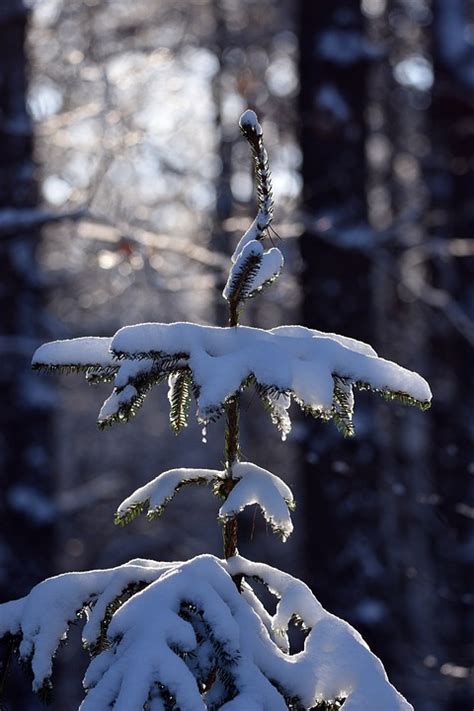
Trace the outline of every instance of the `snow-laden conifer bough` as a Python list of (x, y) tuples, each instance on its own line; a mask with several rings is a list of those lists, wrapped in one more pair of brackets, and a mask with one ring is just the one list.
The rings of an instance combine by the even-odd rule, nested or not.
[[(99, 426), (126, 421), (138, 411), (151, 387), (167, 381), (171, 428), (177, 433), (186, 425), (192, 398), (197, 402), (197, 419), (205, 426), (220, 416), (225, 416), (225, 469), (175, 469), (162, 473), (129, 496), (118, 508), (115, 522), (126, 525), (146, 509), (149, 520), (160, 515), (181, 486), (205, 482), (221, 500), (219, 518), (223, 525), (224, 558), (202, 555), (188, 561), (167, 563), (136, 559), (112, 569), (63, 574), (36, 585), (27, 597), (0, 605), (0, 634), (33, 670), (33, 689), (46, 697), (51, 688), (52, 662), (71, 622), (84, 619), (83, 640), (91, 658), (84, 680), (85, 696), (80, 708), (84, 711), (138, 711), (223, 709), (227, 711), (269, 711), (315, 709), (354, 711), (405, 711), (413, 708), (390, 684), (381, 663), (353, 627), (325, 610), (304, 583), (265, 564), (252, 562), (237, 555), (237, 514), (246, 507), (256, 503), (273, 530), (286, 539), (293, 530), (290, 512), (294, 505), (292, 493), (280, 477), (241, 459), (239, 447), (239, 397), (243, 388), (255, 388), (284, 440), (291, 431), (289, 409), (292, 399), (308, 414), (335, 422), (344, 435), (353, 435), (354, 390), (363, 389), (425, 409), (432, 398), (428, 384), (417, 374), (381, 358), (370, 346), (353, 339), (296, 326), (283, 326), (269, 330), (239, 326), (239, 316), (246, 300), (260, 293), (279, 276), (284, 262), (280, 250), (266, 246), (273, 214), (272, 184), (262, 130), (254, 111), (245, 111), (239, 125), (252, 150), (258, 198), (258, 215), (235, 249), (223, 296), (229, 304), (229, 319), (227, 327), (209, 327), (188, 323), (147, 323), (122, 328), (111, 338), (84, 338), (48, 343), (35, 351), (33, 367), (45, 371), (84, 372), (89, 383), (115, 383), (99, 414)], [(304, 650), (291, 654), (287, 632), (291, 621), (299, 623), (305, 632)], [(253, 586), (254, 580), (263, 583), (278, 600), (275, 615), (267, 611)]]

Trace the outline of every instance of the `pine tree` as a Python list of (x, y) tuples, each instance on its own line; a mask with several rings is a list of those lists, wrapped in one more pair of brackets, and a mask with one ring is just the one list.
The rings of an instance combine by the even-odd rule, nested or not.
[[(176, 493), (184, 486), (207, 483), (220, 501), (219, 519), (222, 523), (224, 558), (204, 554), (182, 563), (135, 559), (115, 568), (65, 574), (40, 582), (27, 597), (0, 605), (0, 637), (8, 638), (21, 659), (31, 667), (34, 691), (46, 698), (50, 695), (53, 659), (72, 622), (84, 620), (82, 638), (91, 659), (84, 680), (85, 696), (80, 708), (84, 711), (137, 711), (221, 709), (246, 711), (318, 709), (328, 711), (399, 711), (413, 708), (388, 681), (382, 665), (351, 626), (323, 609), (304, 583), (268, 565), (244, 559), (238, 552), (238, 513), (248, 506), (257, 503), (271, 528), (285, 540), (292, 533), (291, 511), (295, 503), (290, 489), (278, 476), (241, 458), (239, 443), (240, 395), (245, 388), (254, 388), (284, 440), (292, 429), (288, 410), (293, 399), (307, 415), (333, 421), (345, 436), (353, 435), (354, 391), (363, 389), (425, 409), (432, 395), (422, 377), (378, 356), (370, 346), (353, 339), (296, 326), (282, 326), (268, 330), (239, 325), (245, 302), (265, 290), (280, 275), (284, 260), (279, 248), (266, 248), (273, 216), (272, 184), (262, 129), (255, 114), (248, 109), (240, 119), (240, 128), (250, 147), (254, 164), (258, 206), (257, 216), (236, 247), (223, 295), (228, 305), (228, 326), (208, 327), (190, 323), (150, 323), (124, 327), (111, 338), (81, 338), (44, 344), (33, 356), (33, 368), (50, 372), (82, 372), (92, 384), (114, 382), (113, 392), (99, 411), (99, 427), (127, 421), (138, 412), (151, 388), (167, 381), (171, 429), (177, 433), (186, 426), (193, 397), (197, 404), (197, 420), (205, 427), (221, 416), (225, 417), (224, 469), (174, 469), (162, 473), (119, 504), (115, 522), (124, 526), (145, 511), (149, 520), (161, 515)], [(304, 650), (293, 653), (287, 633), (292, 622), (304, 630)], [(277, 600), (275, 614), (268, 612), (255, 583), (263, 583)]]

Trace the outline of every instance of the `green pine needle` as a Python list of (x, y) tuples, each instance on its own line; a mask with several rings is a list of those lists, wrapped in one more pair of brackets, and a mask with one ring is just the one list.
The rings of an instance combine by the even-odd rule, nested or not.
[(124, 526), (130, 523), (142, 513), (150, 501), (148, 499), (142, 502), (138, 502), (134, 504), (123, 513), (120, 514), (116, 513), (114, 519), (114, 523), (117, 525)]
[(188, 418), (191, 401), (192, 383), (191, 372), (186, 370), (181, 370), (172, 377), (170, 384), (170, 388), (168, 397), (170, 402), (170, 408), (169, 419), (171, 428), (175, 433), (179, 433), (182, 429), (186, 427), (188, 423)]
[(272, 423), (280, 433), (285, 431), (286, 418), (282, 417), (280, 409), (275, 406), (275, 401), (271, 398), (278, 395), (290, 395), (290, 392), (286, 390), (282, 390), (274, 386), (270, 386), (256, 382), (254, 377), (252, 382), (254, 382), (256, 391), (260, 398), (264, 409), (269, 413)]
[(258, 273), (262, 260), (262, 254), (255, 255), (251, 253), (244, 261), (239, 270), (234, 273), (229, 288), (229, 293), (226, 298), (228, 302), (242, 303), (251, 296), (252, 286), (254, 279)]
[(108, 628), (113, 616), (122, 605), (129, 599), (142, 590), (147, 587), (148, 583), (141, 581), (137, 581), (126, 586), (119, 594), (118, 596), (107, 605), (104, 616), (100, 624), (100, 633), (97, 639), (86, 647), (91, 656), (95, 656), (111, 646), (107, 634)]
[(332, 417), (336, 426), (345, 437), (352, 437), (355, 433), (352, 419), (354, 406), (352, 388), (352, 384), (350, 380), (334, 375), (333, 377), (334, 383)]
[(416, 407), (422, 411), (428, 410), (432, 404), (428, 401), (421, 401), (414, 398), (406, 393), (398, 391), (392, 391), (388, 389), (380, 388), (373, 388), (370, 384), (358, 381), (354, 383), (354, 387), (361, 391), (366, 390), (370, 391), (379, 395), (388, 401), (392, 401), (396, 400), (402, 404)]
[(113, 520), (116, 525), (124, 526), (130, 523), (148, 508), (146, 516), (149, 521), (153, 520), (159, 517), (164, 513), (165, 509), (179, 491), (184, 487), (192, 484), (203, 485), (211, 484), (216, 487), (221, 480), (217, 478), (213, 481), (204, 478), (184, 479), (177, 485), (171, 495), (165, 498), (161, 505), (149, 509), (150, 500), (149, 498), (134, 503), (125, 511), (120, 513), (116, 512)]
[(282, 268), (277, 272), (270, 278), (263, 282), (260, 286), (255, 289), (250, 291), (248, 298), (252, 298), (262, 293), (268, 287), (271, 285), (278, 279), (282, 272)]

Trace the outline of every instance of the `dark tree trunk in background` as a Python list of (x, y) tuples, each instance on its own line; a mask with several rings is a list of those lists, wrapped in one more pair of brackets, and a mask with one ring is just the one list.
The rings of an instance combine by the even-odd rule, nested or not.
[[(419, 257), (429, 236), (424, 218), (428, 203), (425, 169), (428, 135), (426, 115), (430, 100), (431, 78), (429, 61), (430, 51), (427, 27), (430, 15), (428, 2), (421, 1), (416, 8), (406, 0), (390, 0), (384, 13), (367, 24), (372, 41), (386, 48), (385, 56), (372, 67), (369, 85), (368, 200), (371, 225), (377, 235), (386, 238), (375, 255), (372, 273), (375, 333), (374, 344), (381, 354), (422, 373), (432, 382), (430, 343), (433, 317), (418, 286), (427, 282), (427, 261)], [(388, 613), (385, 626), (388, 641), (386, 659), (392, 670), (393, 681), (401, 688), (419, 711), (440, 709), (444, 707), (438, 670), (429, 661), (440, 656), (436, 618), (438, 606), (434, 545), (434, 538), (444, 532), (427, 501), (435, 490), (430, 457), (434, 447), (430, 417), (415, 410), (378, 405), (375, 435), (379, 451), (379, 532), (382, 558), (384, 562)]]
[[(375, 3), (365, 19), (358, 0), (321, 3), (301, 0), (301, 103), (304, 197), (309, 229), (300, 243), (305, 266), (303, 315), (305, 326), (342, 333), (373, 343), (380, 354), (431, 377), (427, 351), (430, 333), (425, 305), (401, 285), (408, 274), (407, 259), (427, 237), (420, 220), (427, 203), (422, 160), (426, 152), (424, 114), (430, 100), (426, 89), (407, 87), (395, 81), (393, 68), (408, 57), (426, 55), (427, 4), (391, 1), (379, 15)], [(421, 505), (433, 491), (430, 469), (430, 422), (425, 415), (360, 394), (356, 398), (356, 439), (349, 443), (328, 425), (308, 423), (304, 443), (308, 526), (306, 547), (312, 587), (323, 603), (358, 627), (386, 666), (392, 680), (420, 711), (442, 709), (441, 676), (431, 660), (440, 657), (435, 619), (438, 596), (432, 549), (433, 537), (443, 533), (431, 507)], [(426, 278), (424, 262), (408, 273), (418, 281)], [(411, 76), (412, 66), (400, 66), (399, 77)]]
[[(0, 8), (0, 141), (2, 148), (0, 162), (0, 348), (2, 365), (0, 371), (0, 412), (1, 528), (0, 588), (2, 601), (23, 595), (35, 584), (52, 572), (53, 544), (53, 522), (51, 454), (51, 387), (39, 379), (30, 369), (31, 355), (41, 336), (41, 287), (35, 259), (39, 238), (38, 230), (4, 228), (2, 216), (12, 224), (24, 209), (35, 207), (37, 199), (32, 152), (32, 130), (25, 106), (26, 76), (25, 42), (26, 12), (20, 1), (4, 1)], [(15, 671), (9, 681), (5, 703), (9, 710), (40, 708), (32, 697), (23, 673), (18, 681)]]
[[(442, 592), (444, 613), (439, 624), (447, 657), (439, 661), (467, 668), (472, 665), (474, 630), (474, 612), (472, 564), (472, 514), (464, 504), (472, 504), (474, 491), (474, 433), (472, 423), (474, 403), (474, 381), (469, 374), (472, 367), (474, 340), (474, 256), (456, 256), (455, 240), (474, 240), (474, 47), (465, 28), (474, 20), (474, 4), (468, 0), (437, 0), (434, 4), (433, 49), (436, 81), (431, 110), (431, 132), (433, 144), (436, 148), (431, 161), (431, 180), (433, 236), (444, 240), (452, 254), (432, 261), (434, 286), (447, 291), (458, 308), (451, 310), (458, 327), (446, 327), (446, 319), (440, 320), (433, 332), (434, 352), (441, 354), (435, 374), (440, 385), (436, 408), (433, 413), (438, 456), (434, 463), (438, 490), (441, 496), (439, 511), (445, 525), (445, 534), (440, 540), (439, 565), (446, 577)], [(474, 686), (451, 677), (451, 711), (474, 708)]]
[[(300, 71), (301, 81), (300, 110), (302, 133), (304, 207), (309, 223), (308, 230), (300, 242), (304, 265), (302, 314), (304, 325), (326, 331), (333, 331), (368, 341), (373, 341), (371, 305), (371, 263), (358, 247), (362, 244), (370, 248), (366, 210), (365, 115), (366, 108), (369, 49), (364, 37), (364, 27), (359, 0), (340, 0), (336, 2), (318, 2), (302, 0), (300, 20)], [(375, 539), (377, 498), (374, 433), (371, 426), (366, 396), (358, 401), (355, 441), (344, 440), (333, 425), (307, 421), (303, 445), (305, 461), (306, 553), (311, 586), (322, 603), (336, 613), (348, 618), (359, 627), (377, 651), (383, 652), (383, 637), (386, 608), (379, 591), (383, 569), (377, 556)]]

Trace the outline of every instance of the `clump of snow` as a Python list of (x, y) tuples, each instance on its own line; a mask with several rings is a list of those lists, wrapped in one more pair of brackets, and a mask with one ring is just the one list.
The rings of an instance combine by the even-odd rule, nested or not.
[[(90, 662), (84, 681), (87, 694), (80, 708), (84, 711), (105, 711), (112, 706), (118, 711), (142, 708), (150, 697), (156, 697), (156, 709), (169, 693), (183, 711), (204, 710), (211, 707), (245, 709), (257, 708), (286, 711), (288, 698), (297, 699), (300, 707), (308, 709), (323, 699), (346, 698), (344, 708), (353, 711), (412, 711), (412, 707), (390, 684), (381, 663), (351, 626), (325, 610), (304, 583), (267, 565), (252, 562), (238, 556), (226, 561), (204, 554), (182, 564), (137, 560), (109, 570), (67, 574), (47, 580), (35, 587), (27, 597), (0, 606), (0, 635), (15, 634), (21, 636), (20, 655), (31, 660), (34, 676), (33, 688), (38, 690), (51, 676), (51, 660), (77, 612), (89, 609), (83, 636), (89, 647), (106, 632), (106, 645)], [(289, 655), (286, 636), (289, 623), (296, 616), (308, 630), (303, 651)], [(279, 600), (275, 615), (268, 612), (245, 579), (263, 581)], [(217, 669), (216, 682), (207, 690), (201, 691), (197, 680), (207, 678), (209, 669)], [(111, 605), (118, 606), (107, 629), (102, 623)], [(231, 576), (244, 576), (241, 595)], [(207, 631), (205, 640), (200, 632)]]
[(262, 243), (256, 240), (252, 240), (246, 244), (242, 251), (239, 255), (236, 263), (242, 261), (246, 258), (250, 256), (261, 256), (264, 252)]
[[(268, 330), (241, 326), (230, 328), (212, 327), (183, 322), (170, 324), (156, 323), (137, 324), (120, 329), (112, 339), (82, 338), (56, 342), (40, 347), (34, 357), (34, 363), (43, 367), (102, 368), (106, 376), (115, 373), (115, 391), (104, 404), (99, 417), (101, 423), (128, 418), (141, 404), (152, 385), (184, 368), (192, 379), (198, 406), (198, 420), (204, 424), (221, 413), (226, 400), (251, 381), (261, 386), (260, 394), (268, 403), (272, 419), (285, 437), (292, 428), (287, 411), (291, 397), (314, 415), (329, 419), (344, 412), (349, 420), (352, 416), (354, 387), (369, 388), (389, 398), (398, 397), (410, 404), (428, 405), (431, 399), (430, 387), (421, 376), (390, 361), (380, 358), (370, 346), (354, 339), (297, 326), (283, 326)], [(270, 250), (267, 254), (276, 266), (278, 255)], [(335, 382), (345, 384), (336, 393)], [(344, 406), (341, 411), (340, 395), (344, 397)], [(344, 432), (352, 434), (349, 426)]]
[(44, 344), (38, 348), (34, 354), (32, 361), (32, 365), (37, 367), (44, 366), (55, 366), (59, 367), (64, 366), (76, 365), (84, 367), (99, 366), (106, 367), (114, 364), (113, 355), (110, 350), (111, 338), (103, 337), (84, 337), (72, 339), (56, 341)]
[(138, 505), (148, 505), (150, 518), (160, 512), (163, 508), (173, 497), (178, 489), (187, 483), (213, 482), (220, 479), (224, 476), (224, 472), (210, 469), (201, 469), (182, 468), (165, 471), (146, 484), (135, 491), (120, 504), (115, 515), (118, 521), (124, 518), (129, 511)]
[(125, 361), (120, 364), (119, 369), (115, 378), (114, 383), (116, 388), (124, 388), (139, 376), (149, 374), (154, 366), (154, 360), (145, 358), (140, 360)]
[(254, 238), (245, 244), (232, 265), (226, 285), (223, 291), (223, 296), (226, 300), (230, 300), (233, 296), (234, 286), (249, 260), (253, 257), (256, 263), (254, 269), (254, 275), (248, 282), (245, 293), (241, 297), (241, 299), (252, 296), (261, 291), (264, 286), (273, 282), (280, 274), (284, 264), (284, 259), (282, 254), (279, 249), (274, 248), (264, 251), (262, 244)]
[(354, 384), (361, 383), (386, 393), (402, 393), (421, 403), (428, 403), (432, 397), (429, 386), (421, 376), (394, 363), (378, 357), (372, 349), (365, 344), (333, 334), (326, 334), (301, 327), (281, 327), (268, 331), (242, 326), (231, 328), (210, 327), (187, 323), (161, 324), (149, 323), (126, 327), (118, 331), (112, 341), (112, 350), (121, 358), (160, 357), (167, 354), (185, 353), (195, 382), (199, 389), (198, 406), (203, 420), (221, 408), (226, 399), (239, 390), (243, 382), (252, 375), (260, 384), (278, 389), (282, 392), (290, 392), (307, 407), (316, 412), (330, 413), (333, 402), (334, 376), (346, 379)]
[(242, 575), (263, 581), (280, 600), (271, 622), (274, 633), (285, 633), (291, 620), (296, 616), (310, 632), (306, 638), (303, 651), (290, 656), (278, 650), (265, 659), (266, 655), (258, 650), (258, 642), (249, 638), (249, 645), (255, 644), (254, 657), (266, 676), (277, 680), (288, 693), (300, 699), (304, 708), (312, 708), (318, 700), (346, 697), (344, 708), (353, 711), (412, 711), (412, 707), (394, 688), (389, 682), (380, 660), (371, 652), (359, 633), (346, 622), (326, 611), (305, 584), (289, 575), (267, 565), (249, 561), (237, 555), (225, 563), (230, 575)]
[(239, 120), (239, 125), (243, 131), (251, 130), (258, 136), (262, 136), (263, 132), (262, 128), (258, 120), (256, 113), (252, 109), (247, 109), (241, 116)]
[[(23, 660), (30, 662), (33, 674), (33, 690), (37, 691), (50, 679), (52, 672), (52, 661), (61, 640), (66, 637), (70, 622), (76, 621), (76, 616), (87, 604), (99, 604), (99, 609), (106, 609), (101, 601), (101, 595), (105, 594), (108, 601), (116, 597), (133, 582), (139, 581), (145, 583), (155, 580), (163, 570), (168, 569), (170, 565), (136, 559), (116, 568), (86, 572), (68, 573), (48, 579), (36, 585), (26, 597), (0, 605), (0, 638), (7, 634), (22, 636), (18, 654)], [(95, 639), (100, 630), (100, 624), (90, 621), (88, 639)]]
[(366, 343), (352, 338), (329, 332), (323, 332), (316, 329), (312, 329), (299, 325), (283, 325), (271, 329), (271, 333), (288, 337), (305, 338), (311, 338), (315, 337), (330, 338), (336, 341), (342, 345), (356, 352), (370, 356), (377, 357), (377, 353), (373, 347)]
[(241, 238), (238, 243), (231, 258), (232, 263), (236, 262), (246, 245), (251, 242), (260, 240), (264, 236), (264, 232), (267, 228), (271, 220), (266, 210), (260, 209), (256, 217), (248, 229)]
[(103, 404), (98, 417), (99, 422), (107, 420), (118, 413), (121, 407), (125, 404), (131, 403), (138, 395), (136, 388), (132, 385), (126, 385), (123, 389), (114, 391), (106, 400)]
[(291, 490), (279, 477), (256, 465), (248, 462), (240, 462), (233, 465), (232, 470), (233, 478), (239, 480), (236, 484), (221, 507), (219, 513), (219, 517), (225, 520), (237, 514), (250, 505), (257, 504), (261, 509), (266, 520), (274, 531), (279, 532), (283, 540), (287, 539), (293, 530), (293, 526), (289, 510), (294, 508), (295, 504)]
[(270, 526), (286, 540), (293, 530), (290, 511), (295, 505), (291, 490), (282, 479), (257, 465), (247, 462), (233, 463), (231, 472), (208, 469), (193, 469), (183, 468), (166, 471), (135, 491), (122, 502), (116, 511), (116, 523), (126, 523), (148, 506), (148, 518), (158, 516), (182, 486), (194, 483), (209, 483), (213, 485), (217, 494), (219, 490), (219, 484), (229, 475), (237, 482), (219, 511), (219, 518), (224, 521), (234, 516), (250, 505), (257, 504)]
[(264, 252), (259, 270), (252, 283), (252, 292), (255, 292), (261, 289), (265, 284), (273, 282), (279, 275), (284, 265), (284, 259), (281, 251), (277, 248), (274, 247)]

